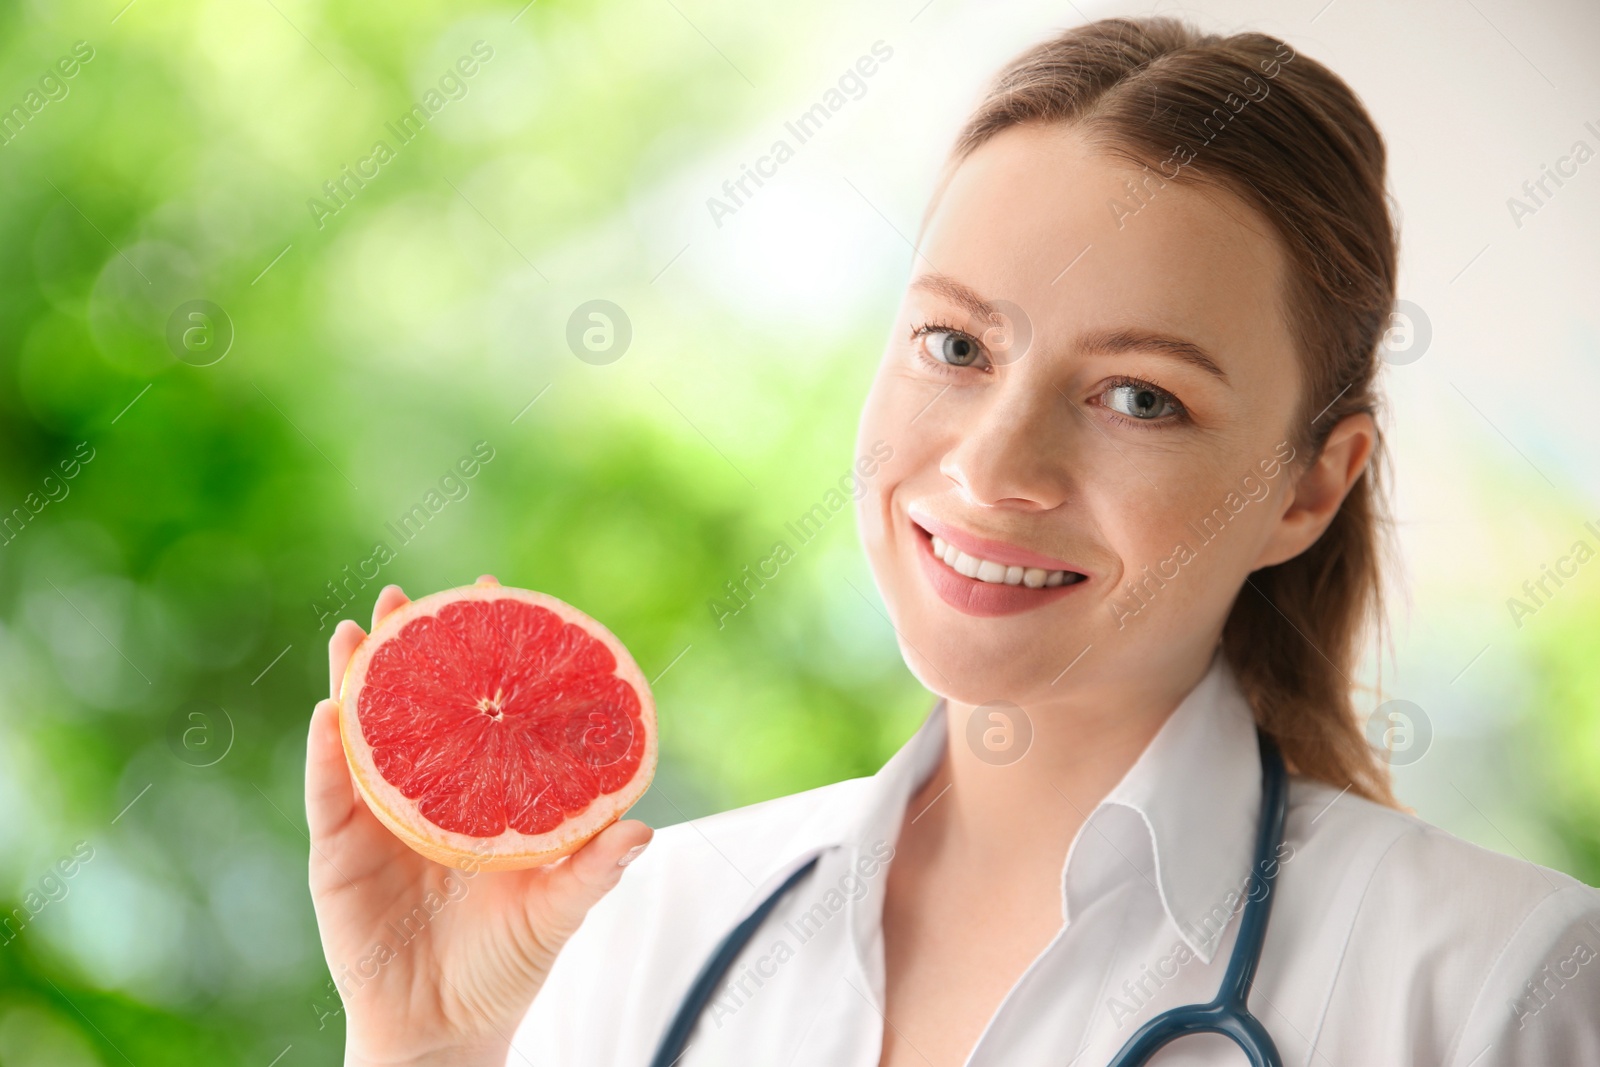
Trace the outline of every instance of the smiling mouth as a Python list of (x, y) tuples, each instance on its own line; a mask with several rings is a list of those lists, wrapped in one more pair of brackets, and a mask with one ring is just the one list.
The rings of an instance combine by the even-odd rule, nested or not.
[(933, 557), (946, 567), (963, 577), (990, 585), (1020, 586), (1032, 589), (1042, 589), (1075, 584), (1086, 580), (1086, 575), (1068, 569), (1051, 569), (1002, 563), (969, 554), (913, 522), (914, 527), (921, 536), (930, 543)]
[(1044, 588), (1076, 583), (1085, 580), (1084, 574), (1065, 570), (1046, 570), (1042, 568), (1007, 565), (974, 557), (963, 552), (936, 536), (930, 536), (934, 555), (955, 572), (965, 577), (990, 584)]
[(1083, 575), (1073, 571), (1048, 571), (1040, 566), (1018, 566), (972, 557), (940, 537), (933, 537), (933, 556), (961, 576), (992, 585), (1026, 585), (1031, 589), (1047, 589), (1053, 585), (1071, 585), (1083, 581)]

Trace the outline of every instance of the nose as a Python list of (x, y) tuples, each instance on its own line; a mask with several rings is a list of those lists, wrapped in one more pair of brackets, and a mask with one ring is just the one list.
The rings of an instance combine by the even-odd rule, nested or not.
[(940, 460), (940, 472), (961, 488), (969, 503), (978, 506), (1006, 507), (1049, 511), (1069, 498), (1072, 479), (1072, 437), (1079, 414), (1069, 410), (1071, 402), (1049, 383), (1014, 374), (1002, 386), (988, 390), (962, 413), (954, 443)]

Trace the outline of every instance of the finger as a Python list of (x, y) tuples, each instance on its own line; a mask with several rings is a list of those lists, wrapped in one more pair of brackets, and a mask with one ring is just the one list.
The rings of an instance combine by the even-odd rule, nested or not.
[(380, 593), (374, 605), (372, 620), (372, 629), (376, 629), (383, 618), (395, 610), (409, 603), (410, 599), (403, 592), (400, 586), (391, 584), (384, 587)]
[(491, 574), (483, 574), (478, 577), (477, 584), (483, 584), (496, 585), (500, 584), (495, 576)]
[(348, 820), (356, 800), (339, 732), (340, 704), (330, 698), (316, 704), (311, 718), (307, 747), (306, 778), (306, 809), (308, 828), (313, 841), (319, 840), (328, 832)]
[(353, 620), (342, 620), (337, 626), (329, 642), (330, 694), (336, 701), (341, 698), (341, 688), (346, 668), (356, 648), (367, 635)]
[(549, 868), (547, 896), (557, 921), (569, 931), (575, 929), (592, 906), (619, 882), (625, 871), (624, 859), (628, 864), (639, 856), (653, 836), (653, 829), (636, 820), (626, 820), (612, 824), (564, 861)]

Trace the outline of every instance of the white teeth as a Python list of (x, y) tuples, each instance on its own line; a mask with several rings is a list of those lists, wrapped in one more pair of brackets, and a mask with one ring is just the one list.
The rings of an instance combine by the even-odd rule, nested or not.
[(976, 578), (981, 581), (993, 584), (1003, 584), (1007, 570), (1007, 566), (983, 559), (979, 564)]
[[(931, 538), (934, 555), (963, 576), (991, 584), (1024, 585), (1030, 588), (1042, 588), (1074, 583), (1082, 580), (1082, 576), (1074, 572), (1002, 564), (970, 556), (937, 536)], [(1069, 583), (1068, 574), (1072, 575)]]

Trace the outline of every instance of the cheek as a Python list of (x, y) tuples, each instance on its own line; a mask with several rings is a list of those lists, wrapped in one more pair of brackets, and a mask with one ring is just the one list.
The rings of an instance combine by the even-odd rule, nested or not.
[(919, 386), (881, 369), (864, 402), (858, 426), (855, 454), (858, 458), (872, 455), (875, 445), (881, 458), (870, 477), (863, 477), (864, 490), (855, 502), (859, 537), (883, 589), (890, 588), (895, 560), (905, 555), (898, 540), (906, 531), (890, 526), (901, 519), (894, 511), (894, 502), (922, 490), (937, 491), (940, 484), (939, 461), (942, 453), (935, 420), (929, 417), (918, 418), (919, 410), (927, 404), (927, 396), (919, 396)]
[(908, 381), (886, 364), (880, 366), (863, 403), (858, 424), (855, 455), (859, 458), (871, 454), (876, 446), (881, 456), (886, 448), (889, 457), (879, 462), (861, 502), (864, 506), (875, 496), (883, 496), (895, 482), (903, 480), (913, 471), (918, 470), (930, 447), (929, 437), (935, 428), (933, 419), (919, 418), (931, 394), (919, 383)]
[(881, 543), (885, 534), (884, 525), (885, 502), (899, 476), (903, 435), (897, 429), (903, 424), (895, 419), (888, 406), (881, 375), (873, 384), (863, 405), (858, 427), (855, 454), (858, 462), (861, 457), (871, 456), (875, 442), (886, 442), (893, 451), (889, 461), (878, 463), (871, 477), (864, 478), (865, 490), (854, 500), (859, 534), (870, 556)]
[(1105, 527), (1111, 550), (1122, 560), (1124, 582), (1141, 578), (1147, 565), (1151, 572), (1170, 580), (1176, 578), (1182, 588), (1190, 591), (1173, 599), (1186, 600), (1217, 588), (1229, 595), (1236, 592), (1257, 553), (1263, 524), (1271, 521), (1271, 499), (1251, 500), (1236, 483), (1223, 479), (1201, 478), (1173, 479), (1187, 484), (1180, 493), (1160, 493), (1138, 475), (1130, 480), (1121, 480), (1101, 496), (1099, 513), (1110, 517)]
[(873, 425), (875, 435), (894, 444), (898, 451), (900, 439), (919, 430), (921, 420), (916, 418), (932, 393), (921, 383), (910, 381), (895, 368), (881, 368), (874, 380), (863, 409), (863, 423), (870, 421)]

